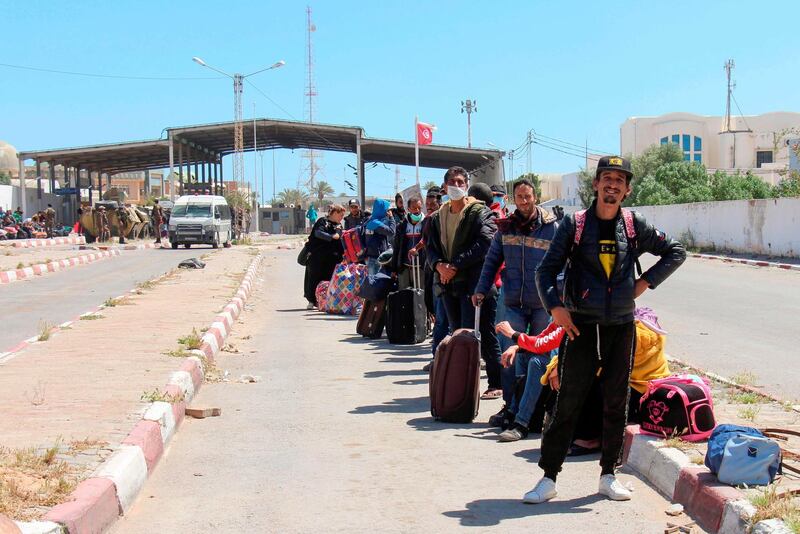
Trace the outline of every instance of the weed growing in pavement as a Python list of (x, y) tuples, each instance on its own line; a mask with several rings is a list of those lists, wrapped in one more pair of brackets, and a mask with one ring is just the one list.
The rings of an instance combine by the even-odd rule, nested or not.
[(761, 408), (758, 404), (753, 406), (748, 406), (741, 408), (738, 412), (738, 416), (746, 420), (754, 423), (757, 417), (760, 412)]
[(7, 251), (5, 252), (4, 253), (5, 256), (10, 256), (14, 255), (12, 251)]
[(685, 452), (688, 451), (694, 450), (695, 448), (693, 444), (685, 441), (678, 436), (673, 436), (663, 441), (663, 448), (674, 448)]
[(162, 354), (172, 357), (184, 358), (194, 355), (185, 349), (181, 348), (173, 350), (166, 351)]
[(16, 269), (23, 269), (25, 266), (22, 262), (18, 262)]
[(149, 280), (140, 283), (136, 286), (138, 290), (147, 290), (151, 289), (155, 287), (156, 283), (154, 280)]
[(188, 350), (199, 349), (202, 345), (202, 339), (201, 335), (197, 332), (196, 328), (192, 328), (192, 333), (186, 336), (182, 337), (178, 339), (178, 343), (185, 346)]
[(131, 304), (129, 297), (122, 296), (124, 297), (108, 298), (103, 304), (104, 307), (113, 307)]
[(108, 442), (96, 439), (91, 439), (87, 437), (82, 440), (74, 440), (69, 443), (69, 452), (73, 454), (76, 453), (91, 449), (101, 448), (109, 444)]
[(32, 405), (37, 406), (44, 404), (45, 400), (45, 389), (44, 384), (40, 379), (34, 387), (33, 393), (32, 397), (28, 397), (27, 390), (25, 393), (26, 398)]
[(97, 313), (91, 313), (93, 314), (82, 315), (80, 318), (81, 321), (88, 321), (97, 320), (105, 318), (105, 316), (101, 314)]
[(233, 241), (233, 244), (238, 245), (249, 246), (253, 245), (253, 243), (252, 239), (248, 236), (240, 236), (240, 238), (236, 240)]
[(36, 341), (43, 342), (49, 340), (51, 336), (52, 331), (54, 327), (51, 323), (44, 321), (40, 321), (39, 326), (39, 334)]
[(727, 395), (729, 402), (737, 404), (758, 404), (762, 403), (764, 399), (756, 393), (752, 392), (742, 392), (730, 390)]
[(789, 493), (778, 494), (776, 485), (772, 484), (760, 492), (749, 497), (751, 504), (756, 508), (756, 512), (750, 519), (750, 525), (751, 527), (760, 521), (773, 518), (783, 519), (787, 524), (792, 532), (798, 532), (797, 528), (800, 527), (800, 508)]
[(167, 402), (171, 404), (178, 402), (183, 401), (185, 397), (183, 393), (177, 394), (170, 394), (156, 388), (151, 391), (146, 391), (142, 393), (140, 400), (148, 402)]
[(757, 377), (754, 372), (748, 371), (744, 371), (731, 377), (731, 381), (738, 385), (747, 385), (751, 386), (755, 384)]
[(5, 514), (20, 520), (32, 520), (41, 516), (42, 509), (64, 501), (74, 488), (78, 480), (75, 470), (62, 460), (58, 460), (57, 454), (60, 449), (60, 441), (40, 454), (34, 448), (16, 449), (16, 450), (0, 448), (0, 514)]

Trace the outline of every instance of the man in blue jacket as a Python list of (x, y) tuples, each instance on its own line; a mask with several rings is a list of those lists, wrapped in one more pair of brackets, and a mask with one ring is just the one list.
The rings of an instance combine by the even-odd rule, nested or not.
[[(473, 300), (477, 306), (492, 289), (498, 272), (505, 262), (502, 278), (506, 319), (516, 331), (537, 334), (549, 324), (549, 315), (543, 308), (536, 289), (535, 273), (556, 231), (556, 219), (551, 213), (536, 204), (537, 199), (533, 184), (528, 179), (521, 179), (514, 183), (512, 192), (517, 210), (509, 217), (497, 220), (498, 231), (494, 236), (485, 260)], [(506, 405), (497, 417), (493, 417), (489, 424), (500, 426), (502, 420), (513, 420), (513, 412), (518, 415), (515, 425), (501, 435), (501, 441), (515, 441), (527, 436), (527, 426), (538, 396), (531, 401), (524, 396), (527, 408), (521, 412), (513, 403), (514, 374), (518, 376), (529, 374), (541, 377), (549, 361), (549, 355), (535, 355), (521, 351), (517, 353), (517, 370), (503, 381), (503, 395)], [(528, 397), (538, 392), (529, 392)]]
[[(686, 254), (682, 245), (647, 223), (641, 215), (621, 208), (621, 204), (630, 193), (632, 175), (630, 162), (618, 156), (607, 156), (599, 160), (593, 184), (595, 199), (590, 208), (563, 219), (536, 273), (537, 291), (555, 323), (564, 328), (566, 335), (560, 348), (558, 373), (560, 386), (552, 421), (543, 436), (539, 464), (545, 474), (536, 485), (522, 500), (527, 503), (542, 503), (556, 496), (555, 481), (565, 459), (585, 400), (599, 369), (603, 401), (601, 472), (598, 492), (613, 500), (630, 500), (631, 492), (616, 480), (614, 472), (621, 456), (628, 404), (630, 374), (635, 346), (634, 312), (636, 299), (648, 289), (655, 289), (684, 262)], [(661, 258), (637, 279), (638, 258), (645, 251)], [(557, 288), (557, 275), (566, 267), (563, 297)]]

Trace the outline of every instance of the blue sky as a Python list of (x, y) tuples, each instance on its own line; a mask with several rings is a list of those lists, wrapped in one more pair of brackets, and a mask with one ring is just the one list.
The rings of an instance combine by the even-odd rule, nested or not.
[[(800, 77), (793, 40), (800, 22), (800, 2), (757, 4), (742, 1), (670, 2), (454, 2), (361, 2), (340, 0), (313, 3), (318, 122), (363, 126), (369, 136), (412, 140), (414, 115), (437, 125), (435, 142), (466, 145), (466, 118), (460, 111), (460, 100), (477, 99), (479, 112), (473, 115), (473, 146), (517, 147), (531, 128), (544, 135), (613, 152), (619, 149), (619, 125), (628, 117), (682, 111), (720, 116), (725, 110), (724, 60), (735, 58), (736, 97), (746, 115), (774, 111), (799, 111), (796, 93)], [(305, 2), (117, 1), (54, 2), (0, 0), (4, 23), (0, 63), (114, 75), (202, 77), (214, 74), (190, 62), (193, 55), (227, 71), (251, 72), (284, 58), (286, 67), (255, 76), (252, 81), (280, 105), (280, 109), (245, 85), (244, 115), (266, 117), (302, 120), (305, 77)], [(229, 120), (232, 116), (232, 89), (230, 80), (128, 81), (48, 74), (0, 67), (0, 137), (22, 150), (70, 146), (159, 137), (163, 127)], [(580, 167), (582, 159), (536, 146), (531, 158), (534, 172), (570, 172)], [(296, 185), (304, 167), (298, 155), (285, 150), (276, 153), (278, 190)], [(351, 155), (325, 153), (322, 176), (340, 192)], [(367, 194), (393, 193), (394, 169), (377, 168), (367, 172)], [(271, 156), (264, 156), (267, 190), (271, 193)], [(413, 182), (413, 168), (400, 168), (405, 187)], [(422, 178), (440, 180), (442, 170), (423, 169)], [(253, 177), (253, 155), (246, 156), (247, 176)], [(525, 170), (527, 159), (517, 160), (515, 175)]]

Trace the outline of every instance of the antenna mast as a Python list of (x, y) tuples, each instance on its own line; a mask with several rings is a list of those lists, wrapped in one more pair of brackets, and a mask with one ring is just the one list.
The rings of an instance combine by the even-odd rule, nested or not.
[[(316, 27), (312, 20), (312, 9), (308, 5), (306, 9), (307, 17), (306, 63), (307, 71), (307, 79), (305, 91), (305, 120), (310, 123), (315, 123), (317, 90), (314, 79), (314, 63), (312, 33), (316, 31)], [(306, 169), (307, 180), (306, 185), (310, 190), (316, 187), (316, 178), (319, 168), (317, 164), (317, 159), (322, 155), (311, 149), (304, 151), (302, 157), (308, 160), (308, 165)]]

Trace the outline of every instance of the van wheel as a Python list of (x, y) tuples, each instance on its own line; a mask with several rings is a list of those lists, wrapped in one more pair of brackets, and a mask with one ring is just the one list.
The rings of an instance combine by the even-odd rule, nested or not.
[(191, 243), (185, 243), (184, 246), (187, 250), (188, 249), (191, 247)]
[(226, 248), (230, 248), (231, 246), (231, 236), (229, 231), (226, 235), (226, 240), (223, 245)]
[(213, 249), (217, 249), (219, 246), (219, 241), (218, 234), (215, 234), (215, 236), (213, 240), (211, 245)]
[(177, 242), (173, 242), (172, 244), (171, 242), (171, 248), (173, 249), (177, 249), (179, 245)]

